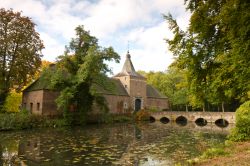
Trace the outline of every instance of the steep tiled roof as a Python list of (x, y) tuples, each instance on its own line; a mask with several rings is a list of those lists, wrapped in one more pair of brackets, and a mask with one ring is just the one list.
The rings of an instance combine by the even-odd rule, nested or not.
[[(108, 89), (104, 89), (103, 87), (96, 85), (94, 87), (97, 91), (99, 93), (110, 95), (115, 95), (128, 96), (128, 94), (127, 92), (120, 81), (120, 80), (110, 78), (109, 80), (110, 86)], [(31, 84), (25, 89), (22, 91), (26, 92), (29, 92), (39, 90), (53, 90), (49, 85), (49, 80), (46, 80), (40, 77), (40, 78), (35, 81)]]
[(36, 80), (23, 90), (23, 92), (27, 92), (39, 90), (52, 90), (51, 86), (50, 88), (49, 85), (49, 81), (41, 78), (39, 78)]
[(111, 78), (108, 80), (110, 80), (111, 86), (109, 89), (104, 89), (103, 87), (95, 85), (97, 86), (94, 87), (97, 91), (98, 92), (102, 94), (111, 95), (127, 96), (128, 96), (128, 94), (126, 90), (122, 84), (120, 80)]
[(147, 97), (152, 98), (168, 98), (162, 94), (156, 89), (152, 86), (147, 84), (147, 93), (146, 91)]
[(136, 72), (131, 60), (131, 55), (130, 57), (129, 51), (126, 56), (126, 59), (121, 72), (114, 76), (114, 77), (129, 76), (135, 77), (143, 79), (146, 79), (143, 76)]

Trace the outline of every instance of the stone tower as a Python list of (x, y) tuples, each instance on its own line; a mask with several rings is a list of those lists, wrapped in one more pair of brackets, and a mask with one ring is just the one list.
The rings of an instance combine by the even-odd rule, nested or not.
[(126, 59), (121, 72), (114, 76), (113, 78), (118, 79), (120, 80), (130, 97), (130, 104), (133, 110), (138, 111), (146, 106), (147, 98), (146, 90), (147, 90), (146, 78), (141, 75), (135, 71), (134, 67), (131, 60), (131, 57), (128, 50), (126, 57)]

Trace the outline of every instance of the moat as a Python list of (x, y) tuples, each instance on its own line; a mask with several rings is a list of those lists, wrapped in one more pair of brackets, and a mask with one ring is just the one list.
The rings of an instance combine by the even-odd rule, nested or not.
[(186, 160), (193, 158), (200, 155), (208, 148), (224, 142), (231, 126), (223, 128), (217, 126), (213, 124), (208, 124), (204, 127), (200, 127), (192, 123), (181, 125), (174, 123), (164, 124), (160, 122), (152, 123), (128, 124), (96, 125), (90, 125), (83, 127), (79, 127), (63, 129), (45, 129), (5, 132), (0, 132), (0, 165), (27, 165), (31, 166), (52, 165), (88, 165), (99, 166), (108, 165), (127, 165), (144, 166), (173, 165), (177, 163), (184, 164)]

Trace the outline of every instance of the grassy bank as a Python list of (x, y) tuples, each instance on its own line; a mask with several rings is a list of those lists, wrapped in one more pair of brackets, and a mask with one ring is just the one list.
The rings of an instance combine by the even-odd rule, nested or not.
[(204, 166), (224, 166), (228, 165), (233, 166), (248, 166), (250, 163), (250, 141), (242, 142), (232, 142), (226, 141), (225, 145), (223, 147), (215, 148), (208, 149), (206, 152), (205, 151), (201, 157), (189, 161), (189, 164), (192, 165), (197, 166), (195, 165)]

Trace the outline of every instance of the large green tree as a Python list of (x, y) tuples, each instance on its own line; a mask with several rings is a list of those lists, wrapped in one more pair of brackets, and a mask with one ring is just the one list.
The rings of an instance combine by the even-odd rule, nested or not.
[(192, 104), (201, 107), (205, 110), (207, 103), (216, 104), (221, 104), (224, 111), (224, 102), (229, 104), (242, 102), (247, 99), (247, 93), (250, 89), (250, 81), (249, 83), (250, 74), (249, 65), (250, 67), (249, 44), (250, 21), (249, 4), (246, 0), (220, 0), (216, 1), (212, 0), (202, 1), (198, 0), (185, 0), (187, 8), (191, 13), (190, 23), (188, 29), (185, 31), (181, 30), (171, 15), (165, 16), (169, 23), (169, 26), (175, 35), (173, 39), (167, 40), (170, 49), (176, 57), (176, 63), (179, 68), (187, 70), (187, 73), (190, 91), (192, 95)]
[(41, 58), (42, 56), (41, 51), (44, 47), (39, 35), (35, 30), (35, 25), (29, 17), (22, 16), (20, 12), (15, 12), (11, 10), (6, 10), (2, 8), (0, 10), (0, 107), (2, 106), (11, 88), (12, 89), (21, 90), (22, 88), (33, 75), (35, 74), (41, 63)]
[(106, 63), (108, 61), (115, 60), (113, 61), (119, 62), (120, 57), (113, 49), (112, 47), (107, 48), (103, 48), (98, 45), (98, 41), (95, 37), (90, 35), (88, 31), (85, 31), (83, 26), (79, 26), (75, 29), (76, 33), (76, 37), (71, 40), (70, 44), (66, 48), (65, 54), (59, 57), (56, 65), (52, 71), (50, 70), (49, 74), (45, 72), (44, 79), (47, 75), (51, 81), (51, 86), (61, 92), (59, 97), (57, 100), (58, 107), (64, 110), (64, 115), (68, 123), (84, 123), (86, 113), (92, 110), (93, 105), (94, 101), (98, 106), (102, 106), (99, 108), (107, 110), (104, 97), (98, 92), (96, 87), (109, 88), (112, 86), (109, 82), (109, 80), (106, 74), (111, 71)]

